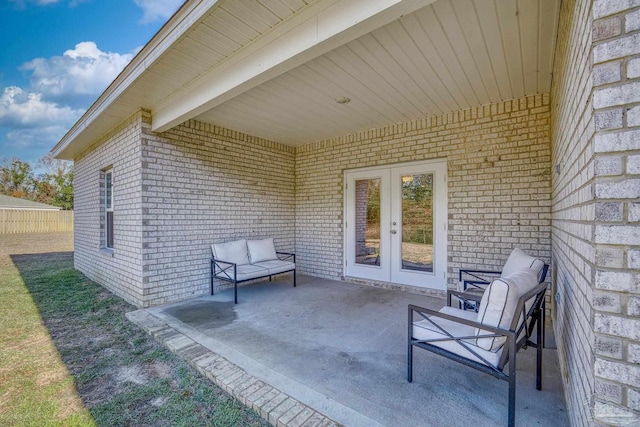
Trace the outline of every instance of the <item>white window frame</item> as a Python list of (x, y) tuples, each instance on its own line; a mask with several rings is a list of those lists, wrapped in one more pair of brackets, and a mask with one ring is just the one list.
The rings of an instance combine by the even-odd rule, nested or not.
[[(114, 191), (113, 168), (110, 168), (104, 171), (105, 199), (104, 203), (105, 217), (105, 237), (104, 244), (106, 249), (113, 249), (113, 223), (114, 201)], [(108, 186), (108, 176), (110, 176), (110, 188), (106, 187)], [(109, 219), (110, 213), (111, 215), (111, 225)]]

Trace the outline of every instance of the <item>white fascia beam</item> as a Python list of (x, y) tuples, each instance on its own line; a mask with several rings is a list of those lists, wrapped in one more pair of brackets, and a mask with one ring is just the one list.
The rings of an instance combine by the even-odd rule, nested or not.
[(308, 7), (263, 35), (221, 63), (168, 97), (152, 111), (152, 130), (162, 132), (217, 106), (263, 83), (338, 47), (434, 2), (436, 0), (317, 0)]

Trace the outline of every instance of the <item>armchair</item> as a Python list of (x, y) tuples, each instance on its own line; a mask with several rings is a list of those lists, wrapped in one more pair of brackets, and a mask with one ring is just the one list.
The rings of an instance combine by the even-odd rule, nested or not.
[[(508, 412), (509, 427), (515, 425), (516, 369), (516, 355), (519, 350), (530, 346), (536, 348), (536, 389), (541, 390), (542, 346), (541, 308), (547, 285), (539, 282), (539, 277), (533, 269), (526, 269), (495, 280), (488, 286), (482, 297), (477, 313), (448, 305), (437, 311), (413, 305), (408, 306), (408, 342), (407, 381), (413, 382), (413, 348), (417, 347), (437, 354), (484, 372), (509, 383)], [(535, 327), (536, 340), (531, 339)]]

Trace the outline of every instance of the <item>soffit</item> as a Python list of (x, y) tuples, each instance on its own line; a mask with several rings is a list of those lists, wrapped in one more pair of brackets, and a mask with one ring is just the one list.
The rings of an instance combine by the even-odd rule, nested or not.
[[(431, 0), (402, 0), (393, 11), (401, 19), (386, 20), (383, 24), (367, 23), (375, 29), (355, 38), (346, 37), (345, 43), (334, 43), (334, 47), (317, 55), (298, 55), (305, 59), (286, 71), (235, 92), (205, 112), (193, 109), (188, 117), (290, 145), (298, 145), (381, 126), (527, 95), (549, 92), (560, 0), (439, 0), (425, 7)], [(170, 108), (176, 94), (184, 93), (199, 80), (215, 85), (215, 71), (280, 31), (303, 17), (331, 9), (348, 10), (348, 4), (341, 0), (189, 0), (151, 40), (52, 151), (59, 158), (72, 159), (92, 143), (141, 108), (151, 110), (154, 119), (163, 108)], [(336, 104), (336, 98), (350, 97), (350, 104)], [(390, 5), (390, 0), (369, 0), (371, 4)]]
[[(314, 59), (260, 85), (196, 117), (202, 121), (291, 145), (299, 145), (368, 129), (528, 95), (550, 92), (559, 7), (559, 0), (440, 0), (434, 3)], [(336, 99), (347, 96), (351, 101), (347, 104), (337, 104)]]

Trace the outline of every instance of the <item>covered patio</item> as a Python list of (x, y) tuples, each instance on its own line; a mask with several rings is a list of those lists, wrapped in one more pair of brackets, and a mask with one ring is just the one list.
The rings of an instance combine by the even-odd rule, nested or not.
[[(546, 306), (556, 339), (561, 374), (553, 374), (554, 390), (564, 389), (571, 425), (640, 420), (640, 295), (640, 202), (640, 17), (639, 2), (596, 0), (256, 0), (197, 0), (185, 2), (51, 151), (57, 158), (75, 160), (75, 268), (138, 307), (147, 308), (183, 300), (221, 302), (226, 293), (209, 298), (211, 245), (243, 239), (273, 238), (278, 251), (296, 252), (296, 270), (319, 281), (354, 288), (341, 280), (361, 280), (436, 297), (456, 287), (460, 268), (499, 270), (515, 246), (551, 265)], [(278, 310), (270, 317), (257, 311), (262, 301), (248, 301), (253, 285), (242, 291), (237, 308), (200, 309), (213, 319), (209, 330), (261, 342), (271, 350), (268, 331), (288, 331), (287, 342), (305, 344), (288, 351), (315, 349), (310, 360), (260, 350), (260, 355), (292, 366), (281, 376), (291, 378), (298, 368), (327, 366), (355, 367), (375, 359), (380, 365), (366, 372), (391, 373), (371, 410), (394, 414), (420, 414), (426, 422), (499, 422), (505, 385), (492, 380), (463, 385), (478, 373), (427, 380), (426, 365), (446, 363), (421, 354), (413, 386), (402, 381), (403, 332), (378, 349), (360, 338), (396, 328), (402, 332), (407, 300), (375, 318), (353, 317), (354, 327), (344, 328), (345, 319), (367, 305), (367, 293), (351, 298), (338, 294), (323, 304), (326, 311), (310, 309), (323, 297), (296, 302), (291, 295), (304, 295), (308, 284), (272, 303)], [(412, 182), (434, 202), (424, 210), (427, 227), (413, 227), (433, 244), (433, 261), (420, 258), (424, 272), (414, 279), (415, 259), (400, 258), (405, 228), (401, 191)], [(379, 237), (367, 234), (362, 253), (357, 217), (360, 188), (380, 189)], [(463, 389), (473, 396), (489, 383), (487, 404), (452, 398), (450, 407), (437, 399)], [(164, 307), (151, 309), (149, 316), (172, 318), (193, 333), (203, 333)], [(271, 321), (252, 334), (232, 329), (261, 317)], [(534, 410), (518, 408), (519, 424), (532, 421), (522, 414), (550, 412), (542, 403)], [(359, 386), (367, 401), (379, 382), (369, 379)], [(345, 343), (331, 358), (318, 350), (322, 336), (327, 349)], [(397, 410), (382, 411), (396, 396), (405, 406)], [(319, 326), (334, 325), (337, 334), (324, 335)], [(345, 391), (339, 403), (358, 400)], [(315, 390), (324, 378), (309, 376)], [(324, 320), (305, 324), (313, 312)], [(528, 397), (540, 395), (525, 382)], [(245, 360), (239, 349), (229, 360)], [(454, 375), (443, 367), (436, 375)], [(473, 411), (475, 419), (458, 415)], [(282, 326), (282, 313), (291, 313)]]
[[(419, 350), (415, 350), (414, 383), (406, 382), (407, 304), (416, 304), (431, 308), (441, 308), (445, 303), (445, 299), (301, 275), (297, 288), (292, 288), (286, 277), (279, 281), (254, 283), (243, 287), (238, 305), (233, 304), (233, 292), (229, 290), (212, 295), (129, 313), (130, 318), (248, 405), (252, 406), (275, 425), (323, 425), (321, 414), (338, 423), (350, 426), (407, 426), (411, 425), (486, 426), (506, 425), (507, 407), (507, 384), (487, 375), (439, 356)], [(568, 425), (557, 351), (547, 347), (544, 351), (542, 391), (535, 391), (535, 349), (522, 350), (518, 354), (516, 423), (520, 426), (547, 425)], [(236, 371), (225, 364), (219, 370), (220, 356), (240, 369)], [(283, 393), (299, 404), (284, 402)], [(553, 348), (553, 339), (548, 336), (547, 345)], [(204, 347), (217, 356), (212, 356), (199, 347)]]

